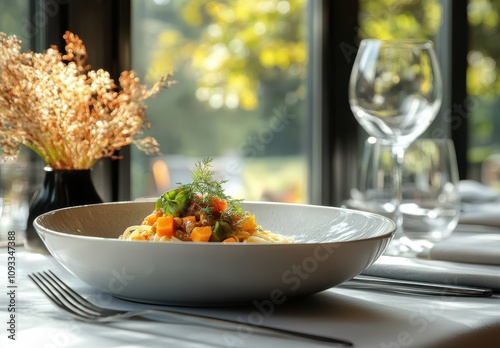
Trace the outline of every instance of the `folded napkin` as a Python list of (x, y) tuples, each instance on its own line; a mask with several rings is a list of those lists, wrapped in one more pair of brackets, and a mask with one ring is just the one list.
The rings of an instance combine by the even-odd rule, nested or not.
[(469, 224), (489, 226), (500, 227), (500, 194), (495, 190), (481, 183), (471, 180), (461, 180), (458, 185), (458, 189), (461, 199), (461, 212), (459, 220), (459, 223), (464, 224)]
[(451, 285), (458, 285), (473, 286), (489, 288), (495, 291), (500, 291), (500, 267), (496, 265), (487, 265), (460, 263), (445, 261), (407, 258), (403, 257), (387, 256), (383, 255), (373, 264), (368, 268), (362, 272), (362, 275), (384, 277), (394, 279), (400, 279), (444, 284)]
[(500, 234), (477, 234), (469, 235), (455, 234), (450, 238), (442, 241), (436, 244), (421, 256), (434, 260), (441, 260), (459, 262), (478, 264), (487, 264), (500, 266)]
[(490, 202), (486, 203), (462, 203), (462, 210), (460, 214), (459, 223), (464, 224), (482, 225), (487, 226), (500, 227), (500, 202)]
[(500, 193), (493, 189), (479, 182), (472, 180), (461, 180), (458, 185), (458, 191), (462, 202), (471, 203), (481, 203), (485, 202), (498, 201), (500, 198)]

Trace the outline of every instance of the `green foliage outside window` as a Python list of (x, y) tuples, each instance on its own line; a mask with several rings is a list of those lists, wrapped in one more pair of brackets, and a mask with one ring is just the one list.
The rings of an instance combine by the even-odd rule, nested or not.
[[(183, 20), (184, 25), (173, 25), (160, 34), (148, 74), (153, 80), (160, 72), (173, 68), (182, 69), (197, 79), (196, 95), (199, 100), (207, 103), (214, 109), (226, 107), (231, 109), (255, 110), (259, 104), (259, 91), (262, 86), (278, 79), (285, 83), (305, 79), (307, 63), (307, 51), (304, 22), (305, 0), (276, 0), (246, 1), (216, 0), (174, 1)], [(303, 100), (305, 96), (305, 89), (295, 86), (287, 91), (286, 99)]]
[[(151, 131), (152, 135), (164, 140), (160, 142), (166, 153), (215, 155), (240, 148), (242, 140), (253, 136), (266, 127), (277, 113), (293, 115), (284, 132), (274, 134), (272, 146), (267, 146), (258, 156), (296, 154), (303, 145), (301, 134), (306, 116), (305, 112), (307, 56), (306, 27), (306, 0), (266, 0), (252, 1), (230, 0), (172, 0), (165, 6), (158, 6), (153, 11), (154, 1), (133, 1), (135, 13), (147, 13), (147, 20), (141, 19), (142, 27), (134, 28), (134, 67), (148, 67), (138, 74), (152, 81), (165, 72), (174, 70), (177, 83), (168, 96), (178, 104), (175, 108), (165, 109), (163, 100), (152, 100), (149, 115), (165, 119), (162, 125)], [(203, 136), (187, 138), (185, 134), (206, 134), (210, 142), (205, 141)]]
[[(500, 0), (469, 0), (468, 5), (469, 39), (469, 48), (467, 76), (467, 90), (469, 97), (468, 105), (470, 113), (468, 120), (470, 132), (468, 157), (470, 162), (479, 164), (494, 153), (500, 153), (500, 100), (498, 96), (500, 92), (500, 65), (500, 47), (497, 43), (500, 39)], [(442, 24), (442, 6), (440, 0), (386, 0), (382, 1), (370, 0), (360, 0), (360, 27), (359, 34), (360, 38), (379, 38), (383, 39), (400, 38), (423, 38), (432, 39), (439, 31)]]
[[(132, 42), (134, 47), (132, 61), (138, 75), (152, 81), (165, 72), (173, 70), (177, 83), (164, 98), (157, 98), (148, 102), (148, 115), (155, 126), (147, 133), (159, 140), (161, 150), (166, 156), (173, 154), (188, 157), (232, 157), (245, 162), (240, 175), (253, 192), (243, 194), (245, 198), (260, 199), (259, 186), (272, 186), (281, 190), (280, 186), (290, 181), (304, 193), (307, 178), (305, 162), (307, 115), (307, 66), (308, 60), (307, 29), (307, 0), (191, 0), (133, 0)], [(138, 189), (145, 180), (137, 172), (149, 167), (151, 159), (134, 152), (133, 159), (133, 187)], [(263, 182), (275, 177), (279, 180), (278, 185)], [(257, 184), (250, 184), (247, 175), (257, 179)]]
[(496, 154), (500, 153), (500, 100), (499, 96), (500, 92), (500, 47), (498, 43), (500, 39), (500, 0), (470, 0), (468, 7), (469, 35), (469, 47), (467, 81), (468, 94), (472, 97), (470, 105), (470, 135), (471, 147), (469, 151), (469, 161), (479, 164)]

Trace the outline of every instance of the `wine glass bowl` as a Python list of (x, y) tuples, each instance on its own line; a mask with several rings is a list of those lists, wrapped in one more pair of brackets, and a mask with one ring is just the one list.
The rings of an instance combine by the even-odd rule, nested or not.
[(401, 145), (406, 147), (427, 129), (433, 121), (441, 105), (442, 97), (442, 88), (441, 75), (431, 41), (407, 40), (381, 40), (369, 39), (362, 41), (352, 71), (349, 88), (349, 101), (355, 117), (362, 127), (371, 135), (384, 142)]

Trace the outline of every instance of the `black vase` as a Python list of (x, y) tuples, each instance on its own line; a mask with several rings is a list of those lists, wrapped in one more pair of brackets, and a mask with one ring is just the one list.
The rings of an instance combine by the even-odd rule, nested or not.
[(49, 167), (45, 167), (45, 177), (43, 183), (35, 193), (30, 203), (29, 212), (25, 235), (24, 245), (27, 250), (35, 252), (48, 253), (47, 249), (43, 242), (36, 231), (33, 225), (34, 220), (41, 214), (57, 209), (67, 207), (98, 203), (102, 203), (102, 200), (96, 190), (91, 179), (91, 170), (56, 170)]

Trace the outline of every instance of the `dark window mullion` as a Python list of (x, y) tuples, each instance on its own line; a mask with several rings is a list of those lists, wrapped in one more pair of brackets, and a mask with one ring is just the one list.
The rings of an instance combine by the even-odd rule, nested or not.
[(468, 46), (468, 24), (467, 9), (468, 1), (464, 0), (447, 0), (450, 2), (451, 34), (451, 56), (448, 62), (451, 67), (451, 109), (449, 114), (451, 115), (451, 138), (454, 140), (459, 170), (460, 179), (466, 179), (468, 175), (468, 160), (467, 156), (468, 146), (468, 127), (469, 117), (468, 110), (466, 81)]
[(353, 115), (348, 102), (348, 85), (351, 71), (358, 45), (358, 18), (359, 6), (357, 1), (346, 0), (332, 1), (326, 0), (322, 2), (323, 21), (321, 65), (321, 88), (322, 108), (320, 117), (321, 147), (321, 180), (320, 184), (321, 194), (321, 204), (337, 206), (349, 196), (350, 189), (355, 183), (358, 164), (358, 143), (359, 125)]

